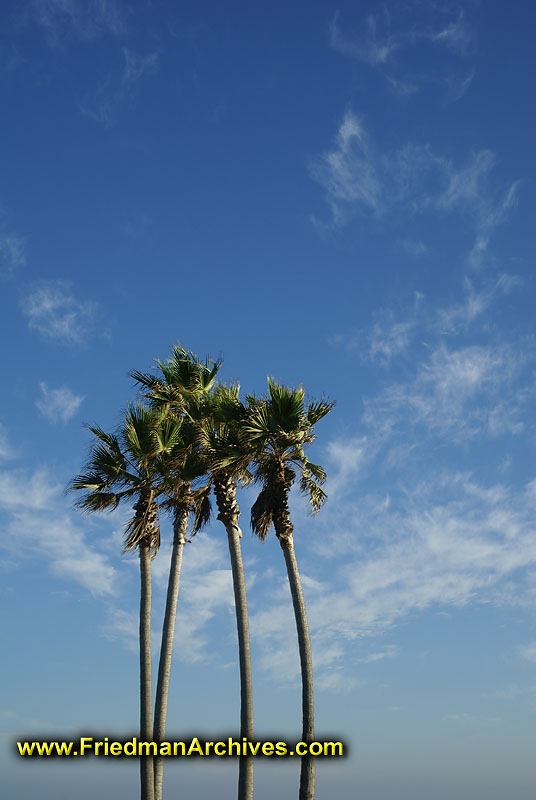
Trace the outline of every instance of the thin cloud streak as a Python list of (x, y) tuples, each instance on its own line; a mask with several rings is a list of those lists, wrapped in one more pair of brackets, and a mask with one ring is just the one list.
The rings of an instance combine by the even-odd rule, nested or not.
[[(514, 573), (522, 586), (521, 570), (527, 572), (536, 565), (536, 544), (530, 488), (518, 493), (504, 485), (486, 486), (477, 484), (468, 473), (450, 473), (398, 492), (395, 502), (379, 504), (376, 498), (360, 492), (358, 502), (350, 500), (356, 494), (355, 484), (347, 483), (343, 514), (340, 497), (336, 506), (327, 507), (312, 534), (311, 547), (316, 554), (333, 559), (335, 573), (329, 582), (303, 581), (315, 657), (315, 672), (324, 688), (337, 688), (345, 674), (342, 666), (354, 642), (380, 635), (409, 615), (435, 609), (460, 609), (478, 602), (497, 604), (531, 602), (529, 593), (516, 600), (505, 591)], [(295, 647), (288, 603), (284, 599), (282, 583), (268, 611), (262, 611), (253, 617), (252, 625), (263, 649), (263, 667), (268, 670), (276, 667), (290, 669)], [(359, 645), (367, 653), (355, 659), (364, 664), (398, 655), (398, 649), (391, 645), (367, 652), (367, 644)], [(534, 649), (531, 645), (519, 653), (532, 659)], [(338, 676), (334, 686), (329, 687), (329, 676), (333, 671)], [(306, 519), (296, 520), (297, 536)]]
[(15, 451), (10, 442), (6, 431), (4, 426), (0, 422), (0, 461), (7, 461), (11, 459), (15, 456)]
[[(536, 568), (536, 477), (517, 490), (506, 481), (498, 463), (495, 480), (453, 466), (452, 455), (471, 441), (473, 450), (501, 437), (511, 442), (527, 428), (526, 404), (535, 394), (532, 375), (536, 354), (533, 343), (509, 342), (504, 334), (490, 336), (490, 324), (500, 299), (521, 285), (517, 276), (502, 275), (479, 283), (465, 279), (462, 300), (431, 309), (420, 292), (401, 318), (386, 310), (372, 326), (353, 335), (354, 352), (394, 370), (396, 360), (404, 357), (405, 369), (365, 398), (358, 434), (347, 433), (326, 443), (322, 460), (328, 471), (326, 506), (315, 520), (307, 519), (305, 504), (295, 496), (291, 504), (315, 656), (315, 673), (325, 691), (342, 687), (347, 676), (343, 664), (353, 661), (364, 664), (399, 655), (395, 646), (374, 647), (373, 641), (409, 617), (427, 612), (460, 610), (481, 603), (532, 608), (536, 602), (533, 574)], [(290, 670), (295, 648), (284, 581), (271, 589), (271, 609), (258, 612), (252, 620), (265, 669)], [(319, 561), (333, 564), (327, 581), (314, 578)], [(518, 648), (519, 655), (529, 661), (535, 656), (533, 642)], [(379, 344), (396, 341), (395, 332), (401, 334), (396, 354)], [(300, 550), (301, 529), (307, 529), (308, 549)], [(379, 476), (380, 486), (371, 491), (372, 475)]]
[(68, 422), (77, 412), (84, 398), (74, 394), (66, 385), (57, 389), (49, 389), (45, 382), (40, 382), (41, 397), (34, 403), (44, 417), (54, 424), (60, 422), (64, 424)]
[(482, 261), (493, 229), (504, 222), (517, 201), (519, 181), (514, 181), (508, 188), (498, 191), (489, 187), (490, 175), (496, 163), (495, 155), (490, 150), (482, 150), (471, 154), (465, 163), (457, 165), (450, 159), (434, 153), (430, 146), (410, 142), (400, 149), (383, 153), (377, 151), (366, 131), (362, 120), (350, 110), (346, 110), (335, 139), (334, 147), (313, 160), (309, 166), (310, 177), (324, 189), (326, 202), (330, 208), (332, 225), (343, 228), (354, 216), (363, 215), (386, 219), (388, 214), (394, 220), (433, 213), (442, 215), (456, 213), (471, 217), (475, 230), (475, 253), (469, 257), (475, 267)]
[(139, 91), (139, 85), (143, 78), (153, 75), (158, 71), (158, 53), (140, 54), (127, 47), (122, 47), (123, 65), (120, 75), (116, 78), (109, 77), (101, 84), (93, 95), (86, 96), (80, 103), (80, 109), (81, 113), (107, 128), (115, 124), (119, 111), (126, 106), (133, 106)]
[(26, 240), (17, 234), (0, 232), (0, 276), (7, 277), (12, 277), (22, 268), (26, 266)]
[(60, 280), (44, 282), (33, 289), (22, 298), (20, 305), (23, 314), (26, 318), (30, 329), (34, 330), (44, 337), (65, 344), (81, 344), (93, 334), (93, 323), (98, 307), (96, 303), (88, 301), (80, 301), (73, 296), (68, 283)]
[(84, 533), (73, 521), (72, 517), (63, 507), (60, 499), (63, 487), (53, 481), (46, 470), (40, 468), (29, 477), (25, 470), (0, 471), (0, 507), (7, 516), (7, 521), (2, 527), (0, 546), (9, 553), (18, 557), (37, 557), (46, 561), (53, 573), (65, 580), (76, 582), (95, 596), (110, 596), (116, 593), (116, 570), (109, 562), (108, 557), (86, 541)]
[(94, 40), (106, 35), (117, 37), (125, 36), (127, 29), (127, 19), (130, 12), (119, 0), (73, 0), (32, 0), (25, 14), (26, 22), (35, 24), (44, 30), (48, 44), (52, 47), (57, 47), (78, 40)]
[[(408, 98), (430, 85), (444, 89), (449, 102), (457, 100), (467, 92), (474, 77), (474, 69), (461, 71), (457, 62), (473, 54), (475, 43), (475, 36), (462, 7), (450, 7), (439, 10), (431, 5), (426, 10), (412, 2), (403, 5), (384, 4), (378, 13), (370, 13), (351, 33), (343, 30), (340, 13), (336, 12), (329, 26), (329, 44), (335, 52), (364, 64), (381, 73), (389, 88), (402, 98)], [(423, 50), (420, 71), (405, 67), (405, 58), (409, 50), (418, 52)], [(447, 66), (442, 61), (434, 62), (434, 50), (446, 52), (451, 58)]]

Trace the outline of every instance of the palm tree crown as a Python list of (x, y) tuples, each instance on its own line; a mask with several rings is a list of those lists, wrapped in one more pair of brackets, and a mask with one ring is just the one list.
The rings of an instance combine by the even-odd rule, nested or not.
[(244, 434), (255, 450), (255, 480), (262, 485), (261, 491), (251, 510), (251, 524), (255, 533), (264, 540), (272, 524), (283, 548), (292, 534), (292, 525), (288, 508), (288, 493), (296, 477), (300, 480), (300, 490), (308, 497), (312, 513), (317, 513), (327, 497), (322, 487), (326, 479), (326, 473), (322, 467), (309, 461), (304, 448), (315, 440), (314, 425), (333, 408), (334, 403), (323, 400), (309, 402), (306, 406), (305, 391), (300, 387), (294, 389), (286, 387), (269, 378), (268, 383), (269, 395), (265, 401), (252, 396), (248, 397), (250, 412), (243, 427)]
[(97, 426), (87, 426), (96, 438), (86, 465), (86, 471), (73, 479), (69, 488), (85, 492), (77, 503), (78, 507), (88, 512), (115, 509), (122, 500), (136, 499), (135, 514), (127, 525), (125, 535), (125, 551), (132, 550), (142, 543), (149, 546), (152, 555), (156, 555), (160, 542), (160, 534), (156, 497), (164, 491), (166, 477), (169, 473), (172, 454), (181, 443), (181, 420), (168, 418), (164, 413), (149, 410), (140, 404), (129, 406), (125, 414), (123, 422), (117, 434), (109, 434)]

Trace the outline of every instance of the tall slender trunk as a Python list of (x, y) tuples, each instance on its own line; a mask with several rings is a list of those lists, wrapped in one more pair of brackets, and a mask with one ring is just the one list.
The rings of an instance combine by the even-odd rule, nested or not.
[[(140, 651), (140, 739), (148, 742), (152, 740), (152, 692), (151, 669), (151, 600), (152, 596), (151, 579), (151, 561), (150, 548), (148, 544), (140, 543), (139, 549), (141, 586), (140, 599), (140, 624), (139, 629)], [(141, 800), (154, 800), (154, 775), (153, 760), (152, 756), (140, 757)]]
[[(281, 543), (285, 559), (295, 615), (298, 637), (302, 683), (302, 741), (309, 743), (314, 742), (314, 700), (312, 658), (309, 629), (303, 591), (292, 539)], [(303, 756), (301, 762), (299, 800), (313, 800), (315, 795), (315, 767), (314, 758), (310, 756)]]
[[(174, 536), (162, 637), (155, 707), (154, 730), (153, 737), (155, 742), (160, 742), (164, 738), (166, 726), (168, 698), (177, 606), (183, 550), (186, 539), (186, 532), (189, 512), (188, 505), (176, 508), (173, 524)], [(155, 760), (154, 773), (154, 800), (162, 800), (163, 780), (163, 758), (158, 756)]]
[[(301, 580), (294, 549), (293, 527), (288, 506), (288, 495), (293, 478), (289, 480), (283, 473), (274, 487), (277, 499), (273, 518), (274, 528), (284, 555), (296, 622), (299, 650), (302, 684), (302, 741), (308, 743), (314, 742), (314, 701), (312, 657), (309, 628)], [(302, 756), (301, 763), (299, 800), (314, 800), (315, 792), (315, 764), (313, 756)]]
[[(240, 529), (232, 526), (226, 526), (233, 578), (239, 650), (241, 713), (240, 736), (252, 741), (254, 732), (252, 683), (248, 614), (245, 581), (240, 542)], [(253, 756), (240, 756), (239, 763), (238, 800), (253, 800)]]
[[(215, 491), (219, 512), (218, 519), (224, 523), (227, 532), (234, 591), (239, 653), (240, 687), (241, 704), (240, 711), (240, 736), (252, 741), (254, 734), (253, 699), (249, 628), (245, 578), (240, 543), (241, 533), (238, 523), (240, 513), (236, 499), (236, 482), (228, 476), (215, 478)], [(252, 755), (239, 757), (238, 800), (253, 800), (254, 764)]]

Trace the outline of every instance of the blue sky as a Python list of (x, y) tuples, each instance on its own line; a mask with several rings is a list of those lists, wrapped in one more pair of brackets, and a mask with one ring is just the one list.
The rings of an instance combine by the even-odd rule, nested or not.
[[(310, 456), (328, 469), (328, 504), (313, 520), (298, 495), (292, 499), (296, 540), (313, 637), (318, 732), (342, 737), (352, 749), (345, 762), (318, 764), (318, 796), (341, 800), (357, 791), (368, 798), (530, 798), (536, 777), (532, 748), (536, 703), (535, 384), (533, 225), (534, 214), (533, 4), (462, 2), (242, 4), (36, 0), (2, 5), (0, 32), (0, 261), (3, 394), (0, 415), (0, 560), (4, 647), (1, 713), (3, 781), (18, 798), (94, 797), (99, 791), (129, 798), (139, 781), (135, 764), (19, 762), (10, 754), (13, 735), (134, 732), (137, 722), (137, 560), (120, 554), (127, 508), (99, 518), (81, 517), (63, 489), (85, 461), (89, 440), (84, 421), (112, 429), (135, 391), (127, 372), (147, 369), (177, 341), (202, 356), (223, 357), (222, 376), (260, 394), (268, 375), (337, 401), (335, 409), (320, 425)], [(237, 653), (232, 590), (224, 530), (216, 521), (185, 552), (168, 720), (169, 734), (227, 732), (238, 727)], [(291, 739), (300, 733), (300, 698), (297, 647), (283, 560), (274, 536), (262, 546), (248, 531), (253, 489), (240, 495), (251, 621), (257, 731)], [(235, 795), (236, 765), (214, 761), (167, 766), (169, 792)], [(256, 798), (296, 795), (298, 764), (256, 764)], [(169, 521), (164, 521), (164, 543), (155, 563), (154, 644), (158, 646), (168, 563)]]

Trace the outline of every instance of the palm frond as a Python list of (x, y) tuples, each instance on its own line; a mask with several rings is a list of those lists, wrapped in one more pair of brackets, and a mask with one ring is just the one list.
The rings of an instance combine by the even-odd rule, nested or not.
[(203, 453), (198, 451), (189, 451), (185, 456), (181, 471), (181, 476), (184, 481), (192, 482), (199, 478), (201, 478), (208, 473), (209, 465), (207, 459)]
[(327, 479), (327, 475), (324, 468), (307, 460), (306, 465), (307, 470), (312, 474), (318, 484), (323, 485)]
[(327, 496), (323, 489), (318, 485), (310, 473), (305, 469), (300, 476), (300, 489), (309, 499), (312, 514), (316, 514), (320, 509), (327, 498)]
[(254, 533), (263, 541), (264, 541), (273, 521), (274, 501), (274, 496), (272, 490), (269, 486), (265, 486), (259, 494), (251, 509), (251, 527)]
[(116, 509), (121, 499), (121, 495), (116, 493), (101, 491), (103, 492), (90, 492), (77, 501), (76, 505), (85, 512), (103, 511), (105, 510), (112, 511)]
[(158, 509), (157, 504), (153, 501), (146, 502), (140, 498), (135, 507), (136, 511), (135, 516), (126, 524), (125, 533), (124, 553), (142, 545), (147, 545), (150, 549), (153, 558), (160, 546), (160, 526), (158, 520)]
[(291, 431), (299, 426), (304, 414), (304, 409), (305, 391), (301, 386), (294, 389), (289, 388), (268, 377), (269, 399), (269, 410), (277, 423), (277, 427), (286, 432)]
[(200, 490), (192, 493), (193, 501), (194, 520), (193, 525), (193, 533), (194, 535), (209, 523), (212, 515), (212, 506), (210, 496), (211, 486), (209, 485)]
[(273, 422), (266, 403), (256, 403), (250, 405), (249, 411), (243, 423), (242, 429), (254, 446), (266, 440), (271, 434), (275, 433)]
[(240, 485), (242, 488), (250, 485), (254, 480), (254, 475), (249, 469), (245, 468), (240, 475), (239, 478)]
[(136, 382), (149, 389), (153, 390), (160, 387), (162, 383), (158, 377), (153, 375), (149, 373), (144, 373), (138, 370), (132, 370), (129, 374)]
[(111, 451), (116, 452), (120, 452), (120, 447), (118, 439), (116, 435), (105, 432), (103, 429), (96, 425), (92, 425), (86, 424), (85, 427), (107, 446)]
[(183, 420), (179, 417), (166, 417), (155, 429), (155, 434), (159, 448), (159, 452), (169, 454), (175, 449), (184, 445), (182, 434)]
[(307, 420), (310, 426), (315, 424), (332, 410), (335, 404), (334, 401), (327, 401), (322, 399), (318, 401), (311, 401), (308, 406), (307, 411)]

